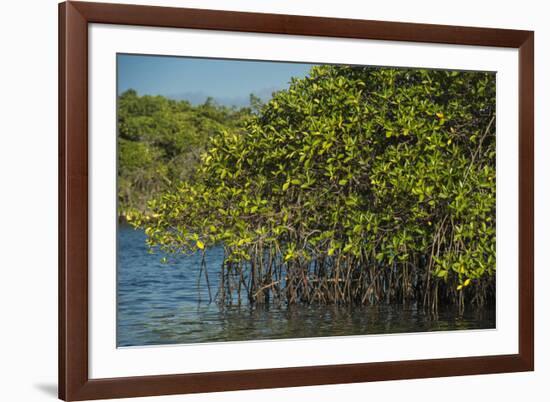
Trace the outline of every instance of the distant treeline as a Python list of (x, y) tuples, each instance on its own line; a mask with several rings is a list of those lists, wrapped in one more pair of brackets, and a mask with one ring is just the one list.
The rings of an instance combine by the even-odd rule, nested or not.
[[(119, 213), (122, 217), (130, 209), (144, 211), (148, 200), (174, 186), (181, 181), (190, 180), (201, 153), (212, 135), (222, 130), (229, 132), (238, 132), (244, 121), (252, 112), (251, 108), (232, 108), (216, 104), (214, 100), (209, 98), (204, 104), (193, 106), (189, 102), (172, 100), (161, 96), (140, 96), (133, 90), (128, 90), (119, 96), (118, 103), (118, 199)], [(258, 99), (251, 95), (251, 105), (257, 105)]]

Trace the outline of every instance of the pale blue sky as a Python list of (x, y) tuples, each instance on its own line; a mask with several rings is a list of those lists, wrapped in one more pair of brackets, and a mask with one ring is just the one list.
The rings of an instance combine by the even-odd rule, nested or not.
[(117, 59), (118, 77), (118, 94), (130, 88), (134, 89), (141, 95), (162, 95), (176, 99), (184, 99), (196, 104), (202, 103), (209, 95), (222, 104), (240, 106), (248, 105), (249, 95), (253, 93), (265, 100), (269, 98), (272, 92), (280, 89), (287, 88), (291, 77), (304, 77), (312, 66), (308, 64), (277, 62), (231, 60), (162, 56), (151, 56), (119, 54)]

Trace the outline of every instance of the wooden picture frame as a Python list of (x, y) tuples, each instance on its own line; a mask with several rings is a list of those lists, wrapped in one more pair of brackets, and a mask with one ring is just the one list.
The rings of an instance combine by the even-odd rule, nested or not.
[[(511, 372), (534, 370), (534, 57), (534, 32), (527, 31), (327, 18), (129, 5), (78, 2), (70, 2), (59, 4), (59, 397), (64, 400), (80, 400), (283, 387)], [(88, 343), (88, 112), (88, 26), (92, 23), (199, 29), (397, 41), (502, 47), (519, 49), (519, 258), (519, 354), (318, 366), (100, 379), (90, 379), (88, 371), (89, 356)]]

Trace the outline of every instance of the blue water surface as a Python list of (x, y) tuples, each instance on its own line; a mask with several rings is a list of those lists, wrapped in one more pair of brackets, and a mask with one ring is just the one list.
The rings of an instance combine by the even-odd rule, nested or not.
[[(293, 306), (261, 306), (253, 308), (247, 305), (220, 308), (216, 303), (209, 303), (209, 294), (203, 274), (199, 283), (200, 255), (169, 257), (167, 265), (161, 262), (163, 255), (150, 253), (145, 243), (146, 236), (143, 231), (135, 229), (120, 223), (118, 233), (117, 303), (117, 347), (132, 346), (210, 342), (373, 334), (495, 328), (495, 308), (466, 312), (461, 318), (453, 308), (441, 309), (436, 319), (415, 306), (391, 305), (346, 307), (329, 305)], [(206, 262), (213, 298), (217, 290), (219, 269), (223, 256), (223, 250), (218, 248), (207, 251)]]

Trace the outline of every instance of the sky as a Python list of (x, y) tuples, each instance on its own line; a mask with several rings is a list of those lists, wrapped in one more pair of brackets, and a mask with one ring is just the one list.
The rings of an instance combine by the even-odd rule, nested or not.
[(128, 89), (134, 89), (141, 95), (161, 95), (175, 99), (183, 99), (195, 104), (203, 103), (207, 97), (213, 97), (218, 103), (230, 106), (247, 106), (249, 102), (249, 95), (253, 93), (265, 101), (270, 98), (272, 92), (280, 89), (287, 88), (291, 77), (305, 77), (312, 65), (307, 64), (280, 62), (250, 61), (180, 57), (118, 54), (117, 58), (118, 88), (119, 94)]

